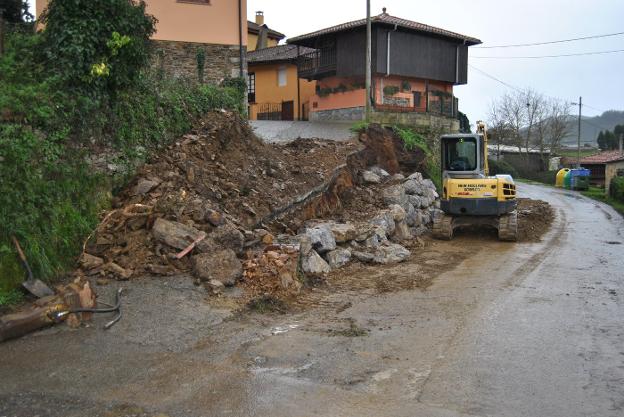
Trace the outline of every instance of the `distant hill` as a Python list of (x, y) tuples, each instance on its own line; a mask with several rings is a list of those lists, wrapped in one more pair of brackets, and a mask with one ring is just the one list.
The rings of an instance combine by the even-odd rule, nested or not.
[[(593, 117), (582, 117), (581, 130), (581, 141), (582, 145), (586, 144), (596, 146), (597, 144), (596, 140), (598, 135), (601, 130), (613, 130), (616, 125), (620, 124), (624, 124), (624, 111), (617, 111), (613, 110), (602, 113), (602, 115)], [(571, 117), (569, 124), (570, 124), (569, 133), (567, 137), (562, 140), (562, 145), (576, 145), (578, 136), (578, 117)]]

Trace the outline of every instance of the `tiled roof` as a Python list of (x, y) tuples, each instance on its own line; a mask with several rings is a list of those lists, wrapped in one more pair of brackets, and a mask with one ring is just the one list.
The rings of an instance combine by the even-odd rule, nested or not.
[[(277, 39), (278, 41), (286, 37), (285, 36), (285, 35), (281, 33), (271, 29), (268, 29), (268, 37), (273, 39)], [(260, 25), (254, 22), (250, 21), (248, 21), (248, 32), (255, 33), (253, 34), (258, 34), (260, 30)]]
[[(439, 28), (408, 20), (392, 16), (386, 13), (383, 13), (379, 15), (371, 17), (371, 22), (393, 25), (407, 29), (427, 33), (434, 34), (459, 40), (466, 41), (468, 45), (473, 45), (483, 43), (478, 39)], [(366, 19), (361, 19), (322, 29), (318, 31), (288, 39), (288, 43), (293, 43), (327, 34), (343, 31), (366, 25)]]
[[(279, 46), (264, 48), (247, 53), (247, 60), (249, 64), (279, 61), (289, 61), (297, 58), (297, 45), (279, 45)], [(304, 54), (315, 50), (313, 49), (305, 47), (300, 47), (300, 54)]]
[(603, 164), (620, 161), (624, 161), (624, 154), (617, 150), (607, 151), (581, 158), (581, 164)]

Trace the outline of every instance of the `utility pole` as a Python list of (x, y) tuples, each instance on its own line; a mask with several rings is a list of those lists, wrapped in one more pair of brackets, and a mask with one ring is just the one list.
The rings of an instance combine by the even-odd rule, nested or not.
[(371, 70), (372, 50), (371, 52), (372, 35), (370, 9), (370, 0), (367, 0), (366, 3), (367, 10), (366, 25), (366, 66), (365, 70), (366, 78), (365, 82), (366, 94), (366, 112), (365, 117), (366, 121), (370, 121), (371, 111), (371, 91), (372, 77)]
[(578, 125), (577, 151), (577, 168), (581, 168), (580, 158), (581, 140), (581, 128), (582, 106), (582, 97), (579, 97), (579, 102), (577, 103), (573, 102), (570, 104), (579, 106)]
[(582, 97), (579, 97), (579, 104), (578, 102), (579, 107), (578, 128), (577, 150), (577, 168), (581, 168), (581, 162), (580, 164), (581, 155), (580, 157), (581, 151), (580, 153), (581, 147), (581, 128), (582, 106)]

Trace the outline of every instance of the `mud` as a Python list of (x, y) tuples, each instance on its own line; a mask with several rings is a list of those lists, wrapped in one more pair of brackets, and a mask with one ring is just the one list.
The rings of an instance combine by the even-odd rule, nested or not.
[(547, 233), (554, 219), (554, 212), (550, 204), (541, 200), (535, 200), (524, 198), (518, 198), (518, 242), (539, 242), (546, 232)]

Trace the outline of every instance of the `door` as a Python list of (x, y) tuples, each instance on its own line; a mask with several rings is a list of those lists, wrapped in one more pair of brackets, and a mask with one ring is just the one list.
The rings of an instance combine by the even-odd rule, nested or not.
[(284, 101), (286, 102), (282, 102), (282, 112), (281, 119), (290, 121), (294, 120), (294, 101)]

